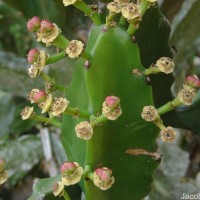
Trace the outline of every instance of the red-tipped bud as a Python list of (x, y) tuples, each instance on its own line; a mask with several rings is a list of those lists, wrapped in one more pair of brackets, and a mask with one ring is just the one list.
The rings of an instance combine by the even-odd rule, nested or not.
[(197, 87), (195, 88), (200, 87), (200, 82), (199, 78), (195, 75), (191, 76), (188, 76), (186, 79), (187, 84), (192, 87)]
[(78, 167), (72, 162), (67, 162), (63, 163), (63, 164), (60, 169), (60, 170), (62, 174), (66, 174), (70, 173), (76, 169)]
[(108, 168), (97, 168), (95, 171), (95, 172), (99, 178), (103, 181), (108, 181), (110, 178), (111, 173), (112, 175), (112, 170)]
[(106, 167), (102, 167), (104, 168), (97, 168), (94, 172), (93, 180), (94, 184), (102, 190), (106, 190), (110, 188), (113, 184), (115, 180), (113, 176), (112, 175), (112, 170)]
[(112, 109), (117, 107), (119, 105), (120, 101), (119, 97), (113, 96), (107, 96), (105, 100), (107, 105), (108, 105), (108, 107)]
[(49, 22), (51, 21), (46, 20), (42, 20), (41, 23), (40, 30), (39, 28), (40, 33), (47, 33), (54, 30), (54, 26), (53, 23)]
[(36, 49), (31, 49), (28, 54), (27, 57), (29, 63), (33, 64), (35, 61), (36, 63), (40, 54), (40, 52)]
[(40, 91), (36, 93), (33, 97), (33, 99), (35, 103), (39, 103), (43, 101), (45, 101), (43, 100), (47, 97), (47, 93), (46, 95), (45, 91), (41, 90)]
[(34, 32), (35, 31), (40, 27), (41, 19), (39, 17), (35, 16), (27, 22), (27, 27), (30, 32)]

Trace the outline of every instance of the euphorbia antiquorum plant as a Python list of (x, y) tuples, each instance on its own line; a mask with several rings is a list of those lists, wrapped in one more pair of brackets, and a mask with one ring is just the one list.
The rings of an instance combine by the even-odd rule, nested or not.
[[(64, 6), (74, 6), (84, 12), (86, 16), (91, 18), (93, 24), (89, 32), (87, 44), (77, 40), (68, 40), (62, 33), (59, 27), (46, 19), (41, 19), (36, 16), (29, 20), (27, 24), (28, 30), (35, 33), (38, 42), (45, 43), (47, 47), (54, 46), (61, 51), (53, 55), (47, 55), (44, 50), (34, 49), (30, 50), (27, 56), (30, 66), (27, 71), (31, 79), (39, 76), (45, 80), (45, 85), (44, 89), (33, 88), (27, 96), (31, 104), (36, 104), (41, 110), (42, 115), (34, 111), (35, 106), (26, 106), (21, 113), (23, 121), (30, 118), (61, 128), (61, 141), (69, 160), (63, 163), (60, 170), (61, 174), (50, 191), (56, 198), (60, 196), (66, 200), (71, 198), (66, 191), (68, 186), (79, 183), (85, 195), (86, 200), (141, 200), (151, 191), (152, 175), (159, 164), (162, 156), (156, 150), (156, 140), (159, 136), (163, 142), (172, 142), (176, 136), (176, 132), (172, 124), (165, 124), (165, 114), (181, 106), (189, 107), (195, 98), (200, 84), (199, 78), (193, 75), (187, 77), (183, 86), (178, 92), (177, 97), (173, 98), (170, 91), (173, 80), (172, 72), (175, 66), (169, 44), (170, 25), (161, 13), (156, 0), (143, 0), (133, 3), (128, 0), (117, 0), (103, 5), (106, 9), (94, 10), (82, 0), (63, 0)], [(76, 59), (76, 66), (72, 81), (68, 88), (62, 85), (43, 71), (44, 67), (62, 59), (67, 56), (72, 59)], [(63, 95), (57, 96), (56, 90), (62, 91)]]

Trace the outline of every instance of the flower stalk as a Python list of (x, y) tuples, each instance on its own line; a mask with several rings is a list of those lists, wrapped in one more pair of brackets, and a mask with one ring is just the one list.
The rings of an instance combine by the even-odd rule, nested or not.
[(101, 20), (101, 19), (98, 13), (92, 10), (85, 2), (81, 0), (82, 1), (78, 1), (73, 4), (75, 7), (84, 12), (86, 16), (90, 17), (94, 24), (99, 25), (102, 23)]

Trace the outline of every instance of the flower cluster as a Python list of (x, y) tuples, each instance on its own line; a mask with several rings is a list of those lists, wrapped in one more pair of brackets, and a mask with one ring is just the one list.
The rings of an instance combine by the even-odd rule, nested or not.
[(174, 70), (175, 65), (173, 61), (168, 57), (161, 57), (158, 61), (157, 59), (156, 66), (161, 72), (162, 72), (166, 74), (172, 73)]
[(196, 90), (192, 87), (188, 85), (185, 85), (184, 83), (183, 88), (184, 89), (180, 89), (180, 91), (178, 93), (178, 97), (181, 102), (185, 105), (189, 105), (188, 106), (192, 104), (193, 100), (196, 96), (197, 95)]
[(161, 140), (164, 142), (173, 142), (175, 138), (176, 134), (176, 132), (173, 127), (169, 126), (167, 127), (163, 129), (162, 128), (160, 135), (161, 133)]
[(99, 188), (102, 190), (106, 190), (110, 188), (114, 183), (115, 180), (113, 176), (112, 175), (112, 170), (106, 167), (102, 167), (104, 168), (98, 168), (94, 171), (93, 180), (94, 184)]
[(46, 54), (43, 50), (40, 51), (36, 49), (31, 49), (28, 54), (27, 57), (28, 62), (32, 65), (28, 68), (27, 72), (28, 74), (31, 78), (34, 78), (41, 73), (41, 72), (45, 66), (46, 65), (46, 61), (48, 56)]
[(64, 189), (64, 185), (65, 186), (73, 185), (77, 183), (81, 180), (81, 176), (83, 175), (83, 168), (76, 162), (71, 162), (65, 161), (67, 162), (64, 162), (60, 169), (62, 176), (61, 181), (59, 181), (54, 185), (53, 189), (53, 193), (55, 196), (59, 196), (62, 195)]
[(66, 55), (67, 53), (69, 57), (72, 58), (78, 58), (81, 53), (82, 53), (84, 45), (81, 41), (76, 40), (72, 40), (72, 42), (71, 40), (67, 48), (66, 49)]
[(0, 160), (0, 185), (1, 185), (6, 182), (8, 178), (8, 173), (6, 169), (5, 171), (5, 161), (1, 159)]
[(36, 16), (34, 17), (28, 21), (27, 26), (27, 27), (30, 32), (34, 32), (36, 33), (37, 41), (40, 41), (46, 44), (46, 46), (48, 46), (52, 44), (53, 42), (58, 36), (61, 32), (61, 31), (57, 26), (57, 25), (45, 19), (43, 20), (42, 20), (38, 17)]
[(84, 140), (88, 140), (91, 139), (91, 138), (93, 134), (93, 128), (90, 122), (86, 121), (83, 121), (76, 125), (75, 130), (77, 137)]
[[(38, 108), (39, 106), (42, 110), (41, 113), (43, 113), (50, 112), (48, 113), (56, 117), (60, 116), (67, 108), (69, 104), (69, 102), (66, 98), (60, 97), (59, 98), (53, 97), (54, 96), (50, 93), (46, 93), (44, 90), (40, 90), (35, 88), (31, 90), (31, 91), (27, 96), (27, 97), (31, 104), (36, 103), (38, 104)], [(22, 119), (25, 120), (30, 118), (34, 116), (34, 107), (32, 107), (26, 106), (21, 112)]]
[(138, 4), (130, 3), (126, 4), (128, 5), (123, 6), (121, 10), (123, 17), (124, 17), (129, 20), (137, 20), (137, 21), (141, 20), (141, 12), (140, 8)]
[(141, 114), (142, 118), (146, 121), (153, 121), (159, 116), (158, 113), (157, 109), (154, 108), (156, 107), (150, 106), (145, 106), (143, 109), (142, 113)]
[(122, 114), (122, 110), (120, 105), (120, 101), (119, 97), (113, 96), (110, 96), (106, 97), (106, 98), (104, 102), (103, 101), (102, 113), (107, 119), (111, 120), (115, 120)]

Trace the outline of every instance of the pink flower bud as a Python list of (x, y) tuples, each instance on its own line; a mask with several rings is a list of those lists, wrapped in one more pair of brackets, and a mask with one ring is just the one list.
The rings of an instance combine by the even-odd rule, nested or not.
[(199, 78), (195, 75), (191, 76), (188, 76), (186, 79), (187, 84), (192, 87), (200, 87), (200, 82)]
[(64, 162), (60, 169), (60, 170), (62, 174), (69, 173), (75, 170), (77, 167), (73, 162), (67, 162), (69, 161), (65, 162)]
[(106, 167), (102, 168), (97, 168), (95, 171), (95, 172), (102, 181), (108, 181), (110, 178), (111, 173), (112, 175), (112, 170), (108, 168), (104, 168)]
[(104, 168), (98, 168), (94, 171), (93, 180), (94, 184), (99, 188), (102, 190), (106, 190), (110, 188), (113, 184), (115, 180), (113, 176), (112, 175), (112, 170), (106, 167), (102, 167)]
[(44, 92), (46, 91), (41, 90), (40, 91), (36, 93), (33, 97), (33, 99), (35, 103), (39, 103), (43, 101), (47, 96), (48, 95)]
[(105, 100), (109, 108), (113, 109), (114, 108), (115, 108), (119, 105), (120, 101), (119, 97), (113, 96), (107, 96)]
[(40, 30), (39, 28), (40, 33), (47, 33), (54, 30), (54, 26), (53, 23), (49, 22), (51, 21), (46, 20), (42, 20), (41, 23)]
[(27, 22), (27, 27), (30, 32), (35, 32), (40, 26), (41, 21), (39, 17), (35, 16)]
[(40, 52), (36, 49), (31, 49), (28, 54), (27, 57), (29, 63), (33, 64), (35, 61), (36, 63), (40, 54)]

